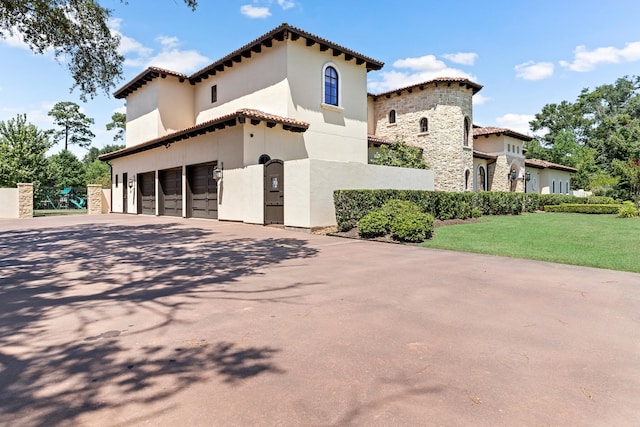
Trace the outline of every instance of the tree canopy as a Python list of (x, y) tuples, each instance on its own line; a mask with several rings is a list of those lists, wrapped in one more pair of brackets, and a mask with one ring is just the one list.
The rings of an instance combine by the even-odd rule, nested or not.
[(0, 187), (14, 187), (18, 183), (33, 183), (37, 185), (48, 181), (46, 152), (52, 145), (50, 131), (43, 131), (27, 121), (26, 115), (20, 115), (5, 122), (0, 120)]
[(93, 119), (88, 117), (80, 111), (80, 106), (72, 102), (57, 102), (48, 114), (54, 118), (54, 122), (60, 129), (53, 134), (56, 141), (64, 141), (64, 150), (68, 150), (68, 144), (77, 145), (85, 148), (89, 146), (95, 136), (89, 127), (94, 123)]
[(402, 139), (398, 139), (390, 145), (382, 145), (378, 151), (374, 155), (370, 162), (371, 164), (409, 168), (420, 169), (427, 169), (428, 167), (423, 158), (422, 151), (419, 147), (409, 146)]
[[(100, 91), (108, 95), (116, 85), (121, 75), (124, 58), (119, 52), (120, 36), (108, 28), (108, 21), (113, 11), (100, 5), (97, 0), (33, 0), (29, 1), (11, 0), (0, 0), (0, 37), (19, 36), (34, 53), (41, 54), (51, 50), (57, 59), (64, 59), (74, 82), (71, 89), (78, 88), (82, 100), (95, 97)], [(183, 0), (185, 4), (193, 10), (197, 7), (197, 0)]]
[(117, 112), (112, 115), (110, 123), (106, 124), (106, 130), (109, 131), (116, 130), (116, 133), (113, 138), (114, 141), (123, 140), (123, 142), (125, 138), (126, 124), (126, 114)]
[(592, 90), (583, 89), (574, 103), (563, 101), (559, 104), (546, 104), (530, 123), (533, 132), (548, 132), (527, 145), (527, 156), (540, 158), (578, 168), (579, 172), (573, 181), (575, 187), (585, 188), (604, 189), (612, 195), (624, 198), (640, 198), (636, 175), (637, 165), (640, 161), (640, 77), (635, 76), (631, 77), (626, 76), (616, 80), (615, 84), (605, 84)]

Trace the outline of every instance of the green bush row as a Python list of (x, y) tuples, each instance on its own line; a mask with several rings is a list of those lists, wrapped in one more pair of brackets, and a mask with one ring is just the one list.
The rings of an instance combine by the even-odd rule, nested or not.
[(565, 203), (582, 204), (593, 203), (597, 201), (601, 204), (613, 202), (612, 198), (579, 198), (574, 196), (555, 194), (545, 194), (505, 192), (457, 192), (402, 190), (336, 190), (334, 194), (334, 202), (338, 227), (342, 232), (355, 227), (360, 219), (370, 212), (381, 208), (385, 202), (392, 199), (405, 200), (415, 203), (423, 213), (427, 213), (440, 220), (455, 219), (465, 219), (481, 215), (504, 215), (541, 210), (546, 206)]
[(623, 218), (631, 218), (640, 217), (640, 211), (632, 201), (625, 201), (622, 205), (618, 212), (618, 217)]
[(562, 204), (560, 205), (554, 205), (544, 206), (545, 212), (568, 213), (602, 214), (618, 214), (623, 205), (619, 204)]

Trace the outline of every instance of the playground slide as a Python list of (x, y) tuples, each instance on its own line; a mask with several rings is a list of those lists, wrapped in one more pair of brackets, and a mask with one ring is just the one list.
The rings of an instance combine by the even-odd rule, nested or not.
[(69, 201), (79, 209), (84, 209), (86, 206), (86, 200), (80, 197), (75, 197), (77, 198), (70, 198)]

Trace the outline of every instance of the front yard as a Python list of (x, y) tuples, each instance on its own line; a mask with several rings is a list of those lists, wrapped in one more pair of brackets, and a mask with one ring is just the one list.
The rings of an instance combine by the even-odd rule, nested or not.
[(437, 228), (433, 238), (421, 245), (426, 247), (530, 259), (634, 272), (640, 272), (640, 219), (622, 219), (612, 215), (567, 214), (555, 213), (535, 213), (512, 216), (493, 216), (483, 217), (479, 223), (455, 225)]

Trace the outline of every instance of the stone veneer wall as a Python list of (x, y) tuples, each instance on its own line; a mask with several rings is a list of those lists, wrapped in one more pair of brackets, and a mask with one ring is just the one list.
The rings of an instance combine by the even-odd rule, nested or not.
[(17, 183), (18, 193), (18, 218), (29, 218), (33, 217), (33, 183)]
[[(375, 135), (394, 140), (399, 137), (409, 144), (423, 149), (423, 156), (430, 169), (435, 173), (435, 189), (446, 191), (464, 191), (464, 176), (467, 169), (473, 174), (473, 160), (472, 101), (473, 91), (456, 83), (439, 83), (426, 85), (423, 90), (414, 87), (411, 93), (404, 89), (399, 96), (395, 93), (378, 97), (374, 102)], [(470, 125), (467, 146), (463, 145), (465, 116), (469, 118)], [(420, 120), (425, 116), (428, 120), (428, 132), (420, 133)], [(392, 109), (396, 110), (396, 124), (388, 124), (388, 114)]]
[(522, 178), (525, 172), (524, 167), (524, 157), (513, 156), (509, 155), (499, 155), (495, 165), (492, 187), (490, 187), (491, 191), (510, 191), (510, 180), (508, 176), (511, 170), (511, 166), (515, 164), (518, 172), (518, 177), (515, 192), (524, 192), (524, 182)]
[(87, 214), (91, 215), (103, 214), (103, 198), (102, 185), (91, 184), (87, 186), (87, 193), (88, 207)]

